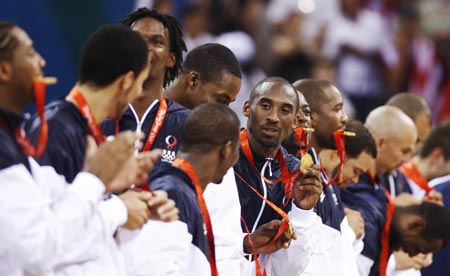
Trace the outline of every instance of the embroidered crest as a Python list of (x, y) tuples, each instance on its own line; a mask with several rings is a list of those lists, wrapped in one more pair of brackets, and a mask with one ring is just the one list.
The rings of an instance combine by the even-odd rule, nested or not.
[(167, 146), (163, 151), (161, 159), (164, 162), (172, 163), (175, 160), (176, 156), (176, 152), (173, 150), (177, 143), (177, 141), (176, 137), (172, 135), (168, 135), (165, 139), (166, 146)]

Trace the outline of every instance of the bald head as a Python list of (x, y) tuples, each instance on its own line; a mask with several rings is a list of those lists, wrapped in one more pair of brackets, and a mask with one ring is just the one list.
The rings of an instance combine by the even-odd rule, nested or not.
[(386, 105), (392, 106), (396, 107), (400, 109), (413, 120), (417, 128), (419, 141), (422, 142), (425, 140), (431, 130), (431, 111), (426, 101), (420, 96), (416, 94), (412, 93), (400, 93), (390, 98)]
[(404, 132), (408, 133), (416, 131), (414, 122), (403, 112), (398, 108), (391, 106), (382, 106), (377, 108), (370, 112), (366, 120), (365, 125), (371, 132), (375, 138), (380, 136), (387, 137), (395, 137), (404, 135)]
[(431, 112), (429, 107), (427, 103), (423, 98), (416, 94), (412, 93), (400, 93), (390, 98), (386, 104), (387, 105), (396, 107), (402, 110), (406, 114), (413, 120), (415, 120), (416, 116), (421, 113), (426, 112), (424, 113), (430, 114)]
[(322, 104), (328, 100), (327, 92), (329, 88), (335, 86), (330, 82), (325, 80), (305, 79), (301, 79), (294, 82), (293, 86), (303, 94), (310, 107), (312, 111), (317, 112), (320, 110)]
[(249, 99), (249, 103), (252, 104), (257, 97), (262, 95), (268, 91), (275, 85), (281, 85), (287, 87), (289, 92), (296, 97), (297, 100), (295, 104), (295, 112), (297, 112), (299, 107), (299, 97), (298, 93), (291, 83), (285, 79), (280, 77), (269, 77), (265, 79), (264, 79), (258, 83), (256, 85), (251, 92)]
[(399, 168), (402, 163), (408, 161), (414, 152), (415, 148), (415, 143), (417, 139), (417, 132), (414, 122), (404, 113), (398, 108), (391, 106), (381, 106), (370, 112), (366, 120), (365, 126), (370, 130), (377, 143), (377, 149), (379, 153), (377, 156), (377, 173), (389, 173)]

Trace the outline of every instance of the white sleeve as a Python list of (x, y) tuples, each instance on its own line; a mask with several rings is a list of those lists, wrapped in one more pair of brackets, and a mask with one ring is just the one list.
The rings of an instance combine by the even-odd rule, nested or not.
[(112, 195), (109, 199), (102, 201), (99, 206), (99, 211), (104, 223), (107, 233), (112, 237), (116, 231), (118, 227), (126, 223), (128, 214), (126, 207), (122, 200), (118, 196)]
[(24, 165), (20, 164), (9, 167), (0, 171), (0, 209), (2, 213), (0, 217), (0, 250), (13, 262), (14, 266), (37, 273), (48, 271), (54, 266), (58, 259), (75, 249), (78, 241), (85, 233), (84, 231), (97, 210), (97, 206), (105, 189), (101, 181), (96, 177), (88, 173), (80, 173), (71, 185), (67, 185), (61, 176), (48, 167), (40, 167), (30, 158), (33, 176), (29, 172)]
[[(122, 248), (125, 259), (128, 275), (132, 276), (157, 275), (190, 275), (187, 267), (190, 260), (190, 249), (192, 238), (187, 229), (187, 225), (179, 220), (167, 223), (163, 222), (150, 220), (144, 226), (138, 235), (131, 241), (125, 244)], [(119, 237), (121, 234), (122, 228), (119, 228)]]
[(362, 252), (364, 245), (363, 241), (364, 235), (361, 238), (357, 239), (355, 233), (349, 224), (347, 217), (346, 215), (340, 225), (341, 229), (342, 236), (345, 242), (352, 245), (355, 258), (356, 258), (356, 256)]
[(210, 216), (213, 229), (216, 254), (216, 259), (219, 275), (233, 276), (237, 276), (241, 275), (240, 266), (243, 256), (243, 239), (245, 235), (243, 234), (240, 221), (241, 209), (237, 187), (233, 168), (231, 167), (227, 172), (220, 184), (216, 184), (212, 183), (208, 184), (203, 194)]
[(321, 218), (312, 210), (303, 210), (297, 207), (292, 202), (292, 209), (288, 214), (292, 225), (297, 236), (297, 240), (292, 240), (290, 246), (287, 250), (280, 250), (272, 254), (269, 260), (270, 264), (270, 270), (272, 275), (287, 275), (291, 276), (304, 275), (332, 275), (330, 272), (332, 271), (327, 262), (329, 251), (334, 240), (338, 238), (337, 231), (330, 231), (326, 226), (322, 224)]
[(358, 271), (360, 276), (365, 276), (370, 274), (370, 271), (374, 263), (375, 262), (371, 259), (361, 254), (360, 253), (357, 257), (357, 261)]

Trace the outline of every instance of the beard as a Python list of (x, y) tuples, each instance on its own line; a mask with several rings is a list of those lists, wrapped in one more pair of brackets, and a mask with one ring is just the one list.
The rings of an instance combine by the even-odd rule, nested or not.
[(323, 136), (317, 136), (317, 140), (320, 146), (324, 148), (329, 149), (335, 150), (337, 149), (336, 144), (334, 140), (334, 139), (333, 135), (325, 137)]

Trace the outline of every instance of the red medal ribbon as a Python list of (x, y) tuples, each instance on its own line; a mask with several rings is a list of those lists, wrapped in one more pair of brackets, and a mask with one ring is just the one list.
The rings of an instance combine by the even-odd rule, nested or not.
[(91, 108), (89, 106), (85, 98), (79, 90), (78, 88), (74, 87), (69, 94), (69, 97), (73, 98), (73, 99), (77, 105), (79, 110), (83, 117), (87, 120), (89, 132), (94, 138), (96, 142), (97, 145), (99, 145), (105, 141), (106, 141), (106, 137), (103, 134), (99, 126), (96, 121)]
[(382, 276), (386, 276), (386, 272), (389, 258), (389, 239), (391, 224), (395, 207), (395, 203), (391, 197), (388, 191), (384, 189), (384, 191), (388, 201), (386, 212), (386, 222), (385, 222), (381, 238), (381, 249), (379, 269), (379, 275)]
[[(160, 101), (160, 104), (158, 109), (154, 120), (152, 125), (146, 142), (143, 148), (143, 151), (147, 151), (151, 149), (162, 126), (166, 115), (168, 110), (168, 106), (167, 101), (163, 96)], [(119, 121), (116, 121), (116, 134), (118, 134), (120, 130), (119, 127)]]
[(211, 276), (218, 276), (218, 273), (216, 264), (215, 251), (214, 238), (211, 221), (207, 207), (203, 197), (203, 192), (200, 184), (193, 167), (188, 161), (176, 157), (172, 165), (179, 168), (187, 174), (193, 183), (194, 185), (197, 198), (207, 230), (207, 235), (209, 250), (209, 261), (211, 269)]
[(427, 195), (434, 189), (429, 186), (429, 185), (427, 180), (423, 177), (418, 168), (416, 164), (412, 161), (405, 163), (401, 166), (400, 170), (405, 176), (406, 177), (411, 180), (418, 185), (421, 189), (425, 191)]
[[(274, 242), (290, 227), (290, 223), (288, 215), (280, 208), (275, 204), (269, 200), (267, 199), (262, 195), (254, 188), (240, 175), (236, 172), (235, 171), (235, 175), (240, 179), (259, 197), (268, 205), (278, 214), (283, 218), (281, 225), (271, 245), (272, 248)], [(255, 263), (257, 271), (258, 271), (258, 267), (260, 267), (259, 261), (256, 257), (255, 259)], [(245, 222), (243, 218), (241, 216), (241, 220), (245, 223), (243, 224), (247, 227)], [(250, 244), (252, 247), (253, 251), (255, 251), (253, 246), (251, 242)], [(247, 228), (247, 234), (250, 235), (250, 233)], [(262, 274), (266, 275), (265, 269), (264, 267), (264, 273)], [(267, 262), (270, 256), (270, 254), (266, 261)]]
[(167, 113), (168, 107), (167, 100), (163, 97), (162, 96), (158, 110), (156, 115), (149, 133), (148, 138), (144, 146), (143, 151), (147, 151), (151, 149), (162, 126), (166, 115)]
[(343, 130), (338, 130), (333, 133), (334, 138), (337, 149), (337, 152), (340, 160), (339, 169), (339, 177), (337, 181), (338, 183), (342, 183), (343, 182), (342, 175), (343, 168), (346, 155), (345, 136)]
[(253, 251), (253, 258), (255, 262), (256, 270), (256, 275), (254, 276), (263, 276), (263, 271), (262, 273), (261, 267), (257, 254), (255, 250), (254, 244), (251, 238), (251, 233), (243, 217), (241, 215), (241, 220), (245, 228), (247, 235), (249, 243)]
[[(304, 128), (300, 127), (299, 127), (295, 129), (295, 134), (299, 147), (300, 147), (299, 152), (301, 156), (304, 156), (307, 151), (308, 146), (307, 135), (307, 131), (304, 131)], [(301, 145), (302, 143), (302, 141), (305, 146), (305, 149), (302, 149)]]
[[(167, 101), (163, 96), (160, 101), (160, 104), (154, 120), (151, 128), (146, 142), (144, 146), (143, 151), (147, 151), (151, 149), (161, 128), (167, 113), (168, 107)], [(147, 183), (142, 183), (139, 185), (143, 188), (142, 189), (149, 192), (153, 192), (149, 184)], [(119, 132), (119, 122), (117, 119), (116, 124), (116, 136)]]
[(240, 141), (242, 149), (248, 161), (254, 170), (263, 178), (266, 183), (270, 184), (277, 183), (282, 181), (286, 181), (289, 183), (285, 183), (285, 191), (289, 191), (291, 187), (290, 180), (292, 176), (290, 173), (283, 156), (281, 150), (278, 150), (276, 158), (279, 164), (282, 175), (281, 177), (273, 181), (269, 180), (263, 175), (261, 173), (256, 167), (254, 161), (253, 155), (249, 145), (248, 134), (246, 129), (241, 131), (240, 137)]
[(34, 157), (40, 157), (44, 153), (48, 139), (48, 126), (47, 122), (45, 118), (44, 109), (45, 100), (46, 86), (45, 82), (39, 80), (34, 82), (34, 92), (36, 103), (37, 110), (41, 123), (41, 128), (39, 132), (38, 144), (35, 148), (26, 135), (24, 129), (20, 127), (16, 129), (16, 140), (19, 145), (22, 149), (25, 154)]
[(343, 130), (338, 130), (333, 133), (333, 135), (337, 149), (337, 153), (338, 155), (340, 160), (338, 172), (331, 178), (330, 177), (328, 173), (326, 171), (322, 164), (320, 164), (322, 173), (326, 176), (329, 180), (326, 184), (327, 187), (334, 183), (335, 181), (338, 184), (343, 182), (342, 175), (343, 168), (346, 155), (345, 138), (345, 134), (344, 136)]

